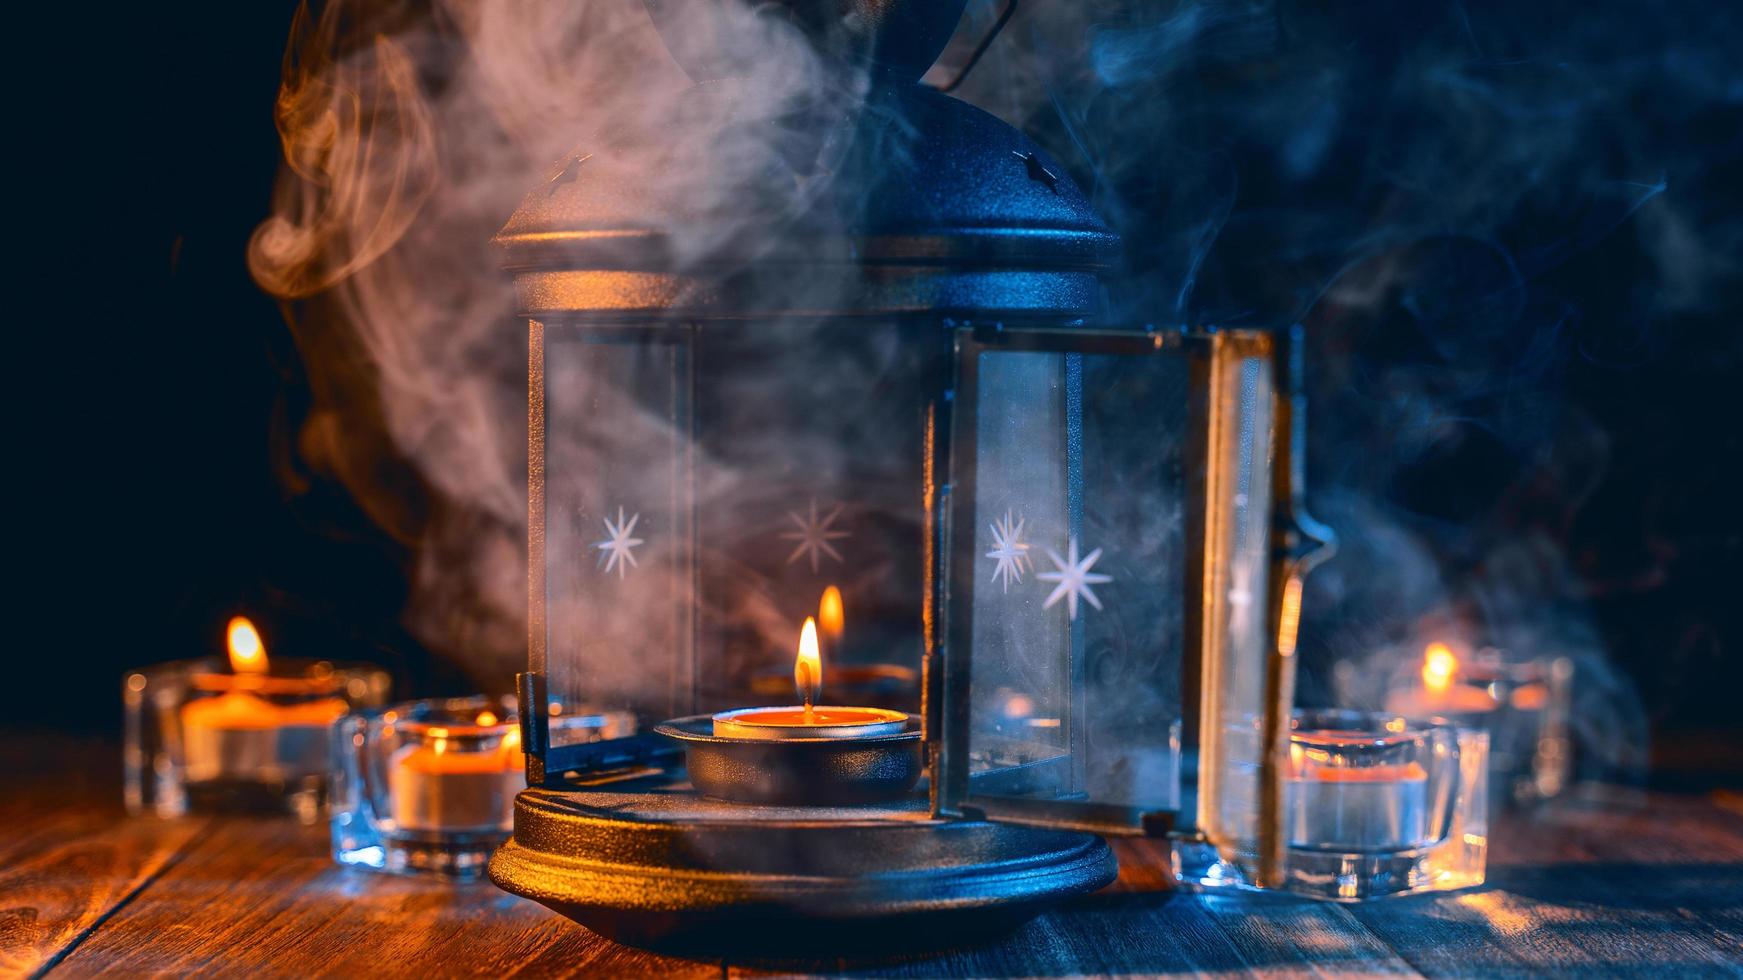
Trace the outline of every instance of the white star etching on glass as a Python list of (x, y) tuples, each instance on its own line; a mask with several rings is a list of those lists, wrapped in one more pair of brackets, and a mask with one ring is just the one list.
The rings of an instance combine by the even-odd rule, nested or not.
[(1100, 557), (1103, 551), (1098, 547), (1080, 561), (1078, 557), (1078, 540), (1073, 536), (1068, 539), (1068, 556), (1064, 560), (1053, 549), (1046, 549), (1057, 571), (1037, 573), (1036, 579), (1058, 583), (1043, 605), (1049, 609), (1062, 598), (1066, 599), (1069, 618), (1074, 620), (1077, 613), (1077, 602), (1080, 595), (1098, 611), (1103, 607), (1090, 586), (1112, 582), (1112, 576), (1088, 571)]
[(817, 499), (811, 498), (808, 518), (795, 511), (788, 511), (788, 516), (796, 526), (797, 530), (781, 533), (778, 537), (799, 542), (788, 558), (786, 563), (791, 564), (808, 555), (813, 573), (818, 571), (822, 555), (826, 554), (838, 562), (844, 561), (843, 556), (830, 542), (850, 538), (852, 532), (834, 528), (834, 523), (843, 510), (843, 505), (838, 504), (827, 514), (819, 518)]
[(610, 517), (604, 517), (604, 523), (610, 535), (609, 539), (595, 543), (594, 547), (600, 551), (599, 561), (607, 575), (615, 568), (621, 581), (625, 576), (628, 567), (638, 565), (632, 549), (644, 543), (644, 539), (631, 536), (639, 519), (639, 512), (625, 520), (624, 508), (620, 506), (615, 524)]
[(1008, 510), (1003, 518), (988, 527), (993, 537), (994, 549), (986, 553), (986, 557), (996, 559), (997, 563), (991, 579), (996, 582), (1002, 581), (1004, 592), (1008, 594), (1009, 586), (1013, 580), (1020, 583), (1029, 563), (1028, 549), (1031, 545), (1021, 540), (1027, 519), (1017, 518), (1013, 524), (1012, 512)]

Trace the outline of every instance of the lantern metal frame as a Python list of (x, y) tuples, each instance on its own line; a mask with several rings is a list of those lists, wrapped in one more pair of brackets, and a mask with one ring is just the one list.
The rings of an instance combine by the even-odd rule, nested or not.
[[(940, 318), (938, 361), (926, 422), (923, 499), (926, 516), (923, 715), (932, 813), (940, 817), (994, 820), (1058, 830), (1084, 830), (1106, 835), (1199, 836), (1192, 805), (1198, 786), (1184, 779), (1179, 811), (1000, 795), (994, 788), (970, 786), (966, 731), (972, 682), (968, 654), (971, 638), (963, 618), (949, 619), (950, 597), (973, 596), (973, 568), (949, 556), (973, 550), (973, 519), (953, 516), (953, 501), (974, 501), (974, 468), (952, 463), (953, 454), (972, 457), (975, 436), (960, 406), (976, 404), (980, 352), (1020, 352), (1186, 358), (1190, 375), (1184, 430), (1189, 435), (1186, 481), (1185, 614), (1181, 666), (1183, 751), (1198, 747), (1205, 664), (1215, 658), (1213, 632), (1205, 630), (1206, 574), (1217, 556), (1208, 554), (1207, 504), (1215, 493), (1218, 426), (1212, 362), (1217, 356), (1269, 357), (1273, 364), (1270, 558), (1267, 633), (1272, 638), (1265, 674), (1257, 877), (1271, 878), (1280, 859), (1281, 763), (1293, 686), (1293, 660), (1302, 575), (1329, 552), (1331, 533), (1302, 514), (1300, 503), (1301, 421), (1298, 329), (1283, 334), (1246, 330), (1090, 328), (1022, 321), (977, 323)], [(581, 779), (589, 786), (647, 777), (682, 764), (680, 747), (652, 732), (592, 744), (552, 745), (543, 674), (529, 670), (519, 678), (529, 785), (559, 789)], [(546, 327), (534, 320), (529, 339), (529, 637), (533, 663), (541, 663), (545, 639), (544, 464)], [(586, 324), (632, 342), (682, 345), (696, 338), (696, 324)]]

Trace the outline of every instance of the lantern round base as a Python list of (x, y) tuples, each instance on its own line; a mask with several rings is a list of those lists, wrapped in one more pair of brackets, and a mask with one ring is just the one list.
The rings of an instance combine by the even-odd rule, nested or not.
[(1015, 927), (1057, 900), (1100, 888), (1113, 880), (1117, 868), (1107, 843), (1092, 835), (929, 818), (922, 801), (882, 806), (844, 807), (753, 806), (708, 800), (686, 787), (645, 793), (527, 789), (516, 800), (514, 834), (489, 863), (489, 877), (505, 890), (537, 901), (600, 934), (625, 944), (664, 949), (796, 955), (811, 951), (840, 955), (959, 946)]

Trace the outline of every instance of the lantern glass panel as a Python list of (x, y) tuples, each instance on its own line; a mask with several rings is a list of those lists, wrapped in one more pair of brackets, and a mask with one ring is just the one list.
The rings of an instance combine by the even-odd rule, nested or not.
[[(686, 327), (602, 328), (555, 324), (543, 330), (544, 431), (543, 461), (545, 657), (541, 668), (535, 643), (532, 668), (544, 672), (551, 700), (559, 709), (631, 709), (644, 721), (690, 713), (696, 701), (694, 630), (691, 410), (694, 334)], [(565, 727), (552, 725), (551, 746), (563, 747)]]
[(1048, 825), (1090, 826), (1113, 832), (1204, 826), (1250, 850), (1265, 771), (1264, 733), (1287, 701), (1271, 668), (1269, 584), (1273, 399), (1270, 348), (1263, 335), (1042, 330), (964, 330), (959, 338), (951, 467), (950, 542), (940, 785), (943, 809)]
[[(795, 702), (794, 661), (801, 626), (807, 617), (819, 617), (823, 592), (834, 585), (840, 597), (841, 622), (822, 621), (822, 701), (831, 704), (864, 704), (868, 698), (902, 710), (917, 711), (923, 576), (921, 498), (925, 396), (923, 369), (939, 346), (936, 321), (792, 317), (707, 323), (699, 332), (697, 349), (705, 367), (696, 378), (695, 446), (701, 604), (699, 631), (701, 711)], [(854, 680), (856, 669), (875, 664), (907, 667), (908, 684), (875, 693)]]
[[(533, 423), (536, 498), (543, 506), (543, 553), (534, 557), (546, 623), (530, 659), (558, 710), (630, 710), (644, 729), (665, 719), (747, 706), (794, 703), (793, 665), (801, 624), (818, 613), (823, 592), (835, 586), (844, 616), (824, 624), (823, 701), (917, 710), (924, 587), (921, 496), (929, 365), (937, 366), (941, 335), (936, 321), (773, 318), (672, 324), (556, 320), (535, 330), (533, 395), (544, 414)], [(611, 764), (617, 756), (590, 752), (546, 760), (553, 770)], [(551, 749), (565, 748), (563, 729), (549, 724)]]

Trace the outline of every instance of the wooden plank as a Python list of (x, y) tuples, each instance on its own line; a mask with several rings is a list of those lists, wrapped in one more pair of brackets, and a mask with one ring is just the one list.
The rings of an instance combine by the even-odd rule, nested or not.
[(1198, 903), (1162, 894), (1142, 895), (1103, 893), (1081, 899), (1041, 916), (1005, 938), (987, 944), (930, 955), (910, 955), (801, 962), (770, 960), (732, 961), (727, 974), (733, 977), (865, 975), (883, 977), (1125, 976), (1161, 975), (1238, 976), (1254, 971)]
[(206, 819), (129, 821), (121, 805), (120, 751), (108, 741), (52, 736), (11, 738), (0, 743), (0, 771), (7, 772), (8, 792), (0, 795), (0, 962), (0, 977), (31, 975), (45, 969), (131, 898), (208, 826)]
[(1598, 789), (1538, 810), (1506, 814), (1495, 828), (1487, 888), (1470, 892), (1408, 898), (1354, 907), (1352, 913), (1405, 959), (1427, 974), (1443, 976), (1585, 971), (1720, 974), (1743, 970), (1743, 823), (1703, 799)]
[(1444, 976), (1521, 975), (1574, 970), (1720, 974), (1738, 971), (1743, 953), (1743, 824), (1715, 801), (1602, 790), (1539, 811), (1507, 813), (1497, 826), (1490, 887), (1478, 891), (1413, 897), (1349, 906), (1249, 894), (1168, 894), (1167, 851), (1151, 841), (1119, 842), (1122, 879), (1107, 891), (1043, 917), (1006, 941), (930, 959), (842, 960), (824, 964), (744, 963), (729, 971), (738, 976), (817, 975), (841, 971), (882, 976), (967, 976), (1142, 973), (1337, 975), (1347, 973)]
[(207, 825), (203, 820), (153, 821), (125, 821), (119, 815), (64, 811), (44, 814), (42, 819), (7, 823), (8, 832), (21, 831), (11, 842), (0, 877), (0, 976), (25, 976), (50, 965), (87, 933), (102, 924), (164, 870)]
[(1324, 972), (1410, 973), (1408, 967), (1342, 910), (1314, 904), (1249, 895), (1202, 895), (1174, 889), (1167, 845), (1151, 840), (1114, 841), (1121, 864), (1119, 881), (1102, 892), (1068, 903), (999, 942), (931, 957), (835, 961), (828, 964), (733, 963), (730, 976), (817, 976), (843, 972), (890, 977), (1080, 976), (1180, 975), (1229, 976)]
[(1743, 861), (1743, 822), (1712, 797), (1647, 792), (1610, 787), (1589, 787), (1539, 810), (1506, 814), (1491, 839), (1491, 864), (1500, 867), (1598, 860), (1655, 864)]
[[(1743, 952), (1743, 796), (1701, 798), (1594, 789), (1543, 809), (1506, 815), (1492, 834), (1490, 888), (1341, 907), (1282, 897), (1174, 892), (1165, 848), (1152, 841), (1118, 841), (1122, 877), (1112, 888), (1055, 910), (1001, 941), (930, 957), (733, 964), (734, 976), (861, 974), (889, 976), (1416, 973), (1438, 976), (1588, 972), (1739, 974)], [(126, 820), (120, 812), (111, 756), (70, 745), (66, 752), (40, 751), (0, 808), (0, 974), (215, 973), (273, 976), (383, 976), (656, 974), (700, 977), (722, 974), (719, 963), (650, 954), (614, 945), (543, 909), (482, 884), (464, 887), (337, 868), (327, 860), (325, 830), (271, 819)]]
[(430, 879), (382, 875), (335, 866), (328, 858), (325, 828), (260, 818), (224, 818), (176, 863), (67, 956), (57, 972), (75, 976), (106, 974), (243, 975), (253, 977), (514, 975), (655, 974), (667, 976), (719, 976), (720, 966), (643, 953), (604, 940), (535, 904), (504, 893), (485, 882), (461, 886)]
[(1420, 974), (1387, 943), (1373, 933), (1345, 906), (1288, 896), (1227, 893), (1193, 895), (1192, 900), (1206, 908), (1234, 946), (1261, 975), (1304, 975), (1336, 977), (1357, 973), (1365, 975), (1416, 976)]

